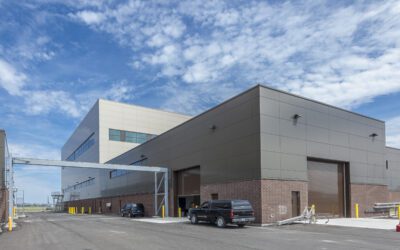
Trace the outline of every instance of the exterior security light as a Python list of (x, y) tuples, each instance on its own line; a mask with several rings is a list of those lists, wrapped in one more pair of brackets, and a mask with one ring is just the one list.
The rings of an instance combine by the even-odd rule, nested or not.
[(373, 134), (370, 134), (370, 137), (374, 138), (378, 136), (379, 135), (375, 133), (371, 133)]
[(214, 124), (210, 126), (209, 129), (214, 130), (212, 131), (216, 130), (217, 126), (216, 128), (216, 124), (215, 126)]
[(139, 157), (143, 158), (146, 158), (146, 155), (143, 154)]
[(302, 116), (298, 114), (294, 114), (293, 117), (293, 119), (297, 120), (298, 119), (302, 117)]

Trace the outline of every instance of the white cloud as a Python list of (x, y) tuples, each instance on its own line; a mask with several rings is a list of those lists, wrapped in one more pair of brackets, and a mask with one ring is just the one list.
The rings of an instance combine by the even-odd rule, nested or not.
[(89, 25), (98, 24), (102, 22), (105, 18), (104, 14), (98, 12), (88, 11), (81, 11), (74, 14), (71, 14), (70, 16), (78, 19), (84, 22)]
[(26, 76), (22, 73), (18, 72), (12, 65), (5, 61), (0, 58), (0, 86), (6, 90), (10, 95), (19, 95), (21, 91), (25, 84)]
[(387, 142), (387, 146), (396, 147), (396, 148), (400, 148), (400, 116), (389, 119), (386, 123)]
[(42, 91), (29, 91), (25, 92), (25, 96), (26, 108), (25, 112), (32, 115), (45, 114), (55, 111), (60, 113), (64, 113), (72, 117), (80, 117), (81, 113), (81, 110), (78, 103), (67, 92), (63, 91), (52, 91), (44, 90)]
[[(113, 6), (105, 4), (95, 10), (106, 17), (97, 23), (95, 28), (113, 35), (122, 45), (131, 47), (142, 61), (142, 66), (158, 67), (160, 71), (159, 77), (163, 77), (168, 81), (182, 84), (169, 84), (179, 89), (186, 84), (185, 91), (195, 94), (198, 89), (206, 89), (198, 85), (208, 85), (209, 91), (204, 90), (204, 96), (211, 95), (217, 90), (235, 89), (242, 90), (257, 82), (268, 83), (276, 87), (345, 108), (352, 108), (372, 100), (377, 96), (400, 91), (399, 73), (400, 69), (400, 20), (398, 16), (398, 5), (396, 1), (373, 2), (349, 5), (333, 5), (328, 2), (311, 2), (300, 3), (286, 2), (271, 4), (266, 2), (250, 1), (236, 5), (221, 1), (197, 1), (193, 0), (159, 4), (146, 1), (131, 1)], [(203, 105), (199, 98), (192, 103), (194, 109)], [(165, 102), (179, 101), (174, 96)], [(222, 83), (225, 87), (219, 88)]]
[(24, 144), (16, 143), (9, 143), (9, 148), (11, 153), (13, 157), (22, 157), (35, 158), (46, 159), (55, 160), (59, 160), (61, 157), (59, 149), (55, 149), (54, 147), (49, 147), (38, 144), (29, 144), (29, 147), (25, 142)]
[(25, 112), (30, 115), (40, 115), (52, 113), (60, 113), (75, 118), (79, 118), (85, 114), (99, 98), (109, 99), (115, 101), (127, 101), (134, 98), (134, 89), (132, 84), (128, 84), (124, 82), (112, 84), (110, 88), (104, 88), (86, 91), (80, 94), (72, 95), (68, 92), (59, 90), (38, 90), (24, 91), (25, 103)]

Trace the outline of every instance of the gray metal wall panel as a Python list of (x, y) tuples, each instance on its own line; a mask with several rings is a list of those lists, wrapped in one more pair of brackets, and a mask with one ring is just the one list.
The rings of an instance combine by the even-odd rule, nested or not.
[[(83, 154), (77, 159), (74, 161), (91, 162), (99, 162), (99, 106), (97, 101), (96, 103), (88, 113), (62, 148), (61, 155), (62, 160), (66, 160), (77, 148), (80, 145), (94, 132), (95, 143)], [(82, 199), (100, 196), (100, 192), (102, 183), (100, 179), (101, 170), (91, 169), (80, 169), (63, 167), (61, 171), (61, 184), (62, 190), (68, 186), (85, 181), (90, 177), (95, 178), (93, 185), (73, 191), (74, 192), (79, 193), (79, 199)], [(67, 192), (64, 199), (69, 201), (71, 192)]]
[[(351, 183), (386, 184), (384, 166), (385, 128), (384, 123), (380, 121), (293, 95), (261, 87), (260, 91), (261, 168), (262, 178), (272, 179), (307, 180), (307, 168), (306, 159), (310, 157), (350, 162)], [(294, 113), (302, 116), (296, 123), (293, 118)], [(376, 132), (378, 136), (373, 140), (369, 135)]]
[[(149, 158), (146, 164), (150, 165), (170, 167), (173, 171), (196, 166), (200, 166), (202, 184), (218, 183), (239, 180), (245, 180), (260, 179), (260, 141), (259, 95), (258, 86), (230, 100), (151, 140), (110, 161), (112, 163), (128, 164), (140, 159), (141, 154)], [(213, 124), (217, 127), (214, 132), (210, 128)], [(144, 180), (139, 180), (139, 184), (146, 185)], [(139, 172), (137, 176), (143, 176)]]
[(387, 180), (389, 190), (394, 191), (400, 191), (400, 149), (393, 148), (387, 147), (385, 150), (386, 154), (385, 155), (386, 160), (388, 161)]

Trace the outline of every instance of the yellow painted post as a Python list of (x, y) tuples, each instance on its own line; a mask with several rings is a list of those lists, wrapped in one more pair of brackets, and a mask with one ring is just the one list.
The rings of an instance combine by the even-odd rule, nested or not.
[(165, 218), (165, 207), (166, 206), (162, 205), (162, 218)]
[(9, 216), (8, 220), (9, 218), (8, 225), (8, 229), (10, 233), (12, 230), (12, 223), (13, 225), (12, 220), (12, 216)]
[(81, 207), (81, 214), (84, 214), (84, 207)]
[(178, 217), (181, 218), (182, 216), (182, 211), (180, 207), (178, 207)]
[(88, 213), (91, 214), (91, 207), (88, 208)]
[(355, 205), (355, 217), (358, 218), (359, 218), (359, 205), (357, 202)]
[(316, 213), (316, 209), (314, 204), (312, 204), (311, 208), (311, 212), (312, 216), (311, 219), (311, 223), (316, 223), (316, 215), (315, 217)]
[(398, 215), (398, 219), (400, 219), (400, 205), (397, 206)]
[(16, 207), (13, 207), (13, 216), (15, 219), (16, 213)]

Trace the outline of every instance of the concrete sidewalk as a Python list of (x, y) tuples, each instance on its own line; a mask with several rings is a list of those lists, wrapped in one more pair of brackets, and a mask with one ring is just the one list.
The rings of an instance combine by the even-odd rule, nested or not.
[(394, 230), (396, 229), (396, 225), (400, 223), (398, 219), (378, 218), (357, 218), (359, 219), (353, 218), (335, 218), (333, 219), (318, 219), (316, 224), (321, 225), (335, 226), (348, 227), (364, 228), (373, 229)]

